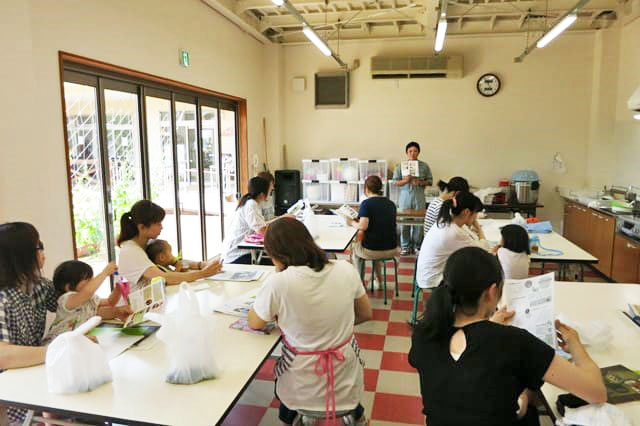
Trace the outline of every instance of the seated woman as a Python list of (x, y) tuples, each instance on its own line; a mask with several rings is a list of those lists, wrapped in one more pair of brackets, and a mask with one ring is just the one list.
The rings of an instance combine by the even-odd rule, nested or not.
[[(52, 282), (42, 276), (41, 271), (45, 263), (44, 246), (35, 227), (29, 223), (19, 222), (0, 224), (0, 373), (6, 369), (27, 367), (44, 363), (47, 348), (42, 343), (45, 330), (47, 312), (57, 312), (57, 294)], [(7, 410), (0, 404), (0, 424), (23, 421), (27, 410), (10, 407)]]
[(467, 180), (461, 177), (453, 177), (447, 182), (440, 180), (437, 184), (441, 192), (439, 197), (430, 202), (426, 211), (424, 225), (423, 227), (424, 235), (426, 235), (430, 229), (437, 220), (441, 208), (444, 201), (449, 200), (456, 196), (460, 191), (469, 191), (469, 186)]
[(424, 238), (417, 261), (417, 267), (416, 278), (418, 286), (425, 291), (425, 301), (430, 289), (435, 287), (441, 282), (444, 266), (449, 256), (458, 249), (469, 246), (488, 247), (483, 231), (477, 220), (477, 214), (483, 210), (483, 203), (474, 195), (466, 191), (458, 193), (455, 197), (443, 202), (436, 224), (432, 226)]
[[(576, 331), (557, 321), (556, 325), (561, 348), (572, 355), (573, 364), (556, 354), (554, 349), (525, 330), (503, 324), (512, 313), (496, 309), (502, 293), (503, 279), (501, 267), (496, 257), (478, 247), (467, 247), (454, 252), (447, 261), (442, 282), (434, 291), (428, 302), (424, 318), (414, 330), (408, 362), (418, 370), (425, 413), (429, 426), (467, 426), (520, 425), (519, 416), (526, 416), (526, 411), (518, 408), (518, 399), (525, 389), (538, 390), (545, 380), (591, 403), (606, 402), (607, 395), (598, 366), (592, 361), (582, 345)], [(537, 422), (537, 415), (533, 419), (524, 417), (523, 422)]]
[[(358, 271), (362, 271), (364, 259), (381, 259), (395, 257), (398, 253), (396, 232), (396, 205), (387, 198), (383, 196), (381, 179), (377, 176), (370, 176), (365, 180), (364, 192), (368, 199), (361, 202), (357, 219), (347, 219), (348, 224), (358, 229), (358, 240), (352, 244), (353, 263)], [(382, 280), (380, 269), (381, 266), (379, 262), (376, 266), (376, 275), (377, 283), (374, 283), (374, 288), (378, 288)]]
[(168, 285), (178, 284), (185, 281), (189, 282), (217, 274), (221, 269), (221, 263), (216, 259), (202, 265), (202, 269), (186, 272), (163, 271), (156, 266), (147, 255), (145, 250), (149, 241), (157, 238), (162, 230), (162, 222), (165, 216), (165, 210), (148, 200), (140, 200), (133, 205), (130, 211), (121, 216), (121, 230), (117, 242), (120, 248), (118, 272), (130, 282), (132, 289), (139, 289), (154, 277), (163, 277)]
[(261, 171), (257, 176), (262, 178), (266, 180), (269, 184), (268, 196), (264, 203), (262, 203), (261, 208), (264, 219), (268, 221), (275, 217), (275, 202), (273, 194), (274, 190), (275, 180), (274, 176), (268, 171)]
[(501, 230), (502, 239), (500, 244), (497, 248), (497, 255), (504, 272), (505, 279), (523, 279), (529, 277), (530, 259), (530, 254), (529, 235), (525, 228), (519, 225), (513, 224), (504, 226)]
[(243, 242), (246, 236), (252, 233), (264, 234), (268, 224), (272, 222), (275, 218), (270, 221), (266, 221), (262, 213), (262, 206), (266, 201), (269, 195), (270, 183), (266, 180), (260, 177), (254, 177), (249, 180), (248, 189), (249, 192), (240, 199), (229, 230), (223, 242), (222, 249), (222, 259), (223, 263), (243, 264), (251, 264), (251, 252), (248, 250), (239, 249), (238, 245)]
[[(372, 309), (357, 272), (352, 265), (345, 261), (328, 261), (325, 252), (317, 246), (303, 223), (291, 218), (281, 218), (269, 225), (265, 237), (265, 248), (276, 268), (276, 273), (269, 276), (262, 286), (248, 317), (250, 327), (257, 329), (263, 328), (267, 322), (276, 320), (283, 336), (283, 354), (275, 366), (276, 382), (276, 397), (281, 401), (279, 417), (284, 424), (292, 424), (299, 410), (323, 413), (325, 418), (332, 418), (334, 412), (350, 412), (357, 425), (367, 425), (361, 401), (364, 393), (363, 374), (363, 364), (359, 356), (359, 349), (354, 336), (354, 325), (372, 319)], [(322, 366), (326, 367), (324, 376), (318, 377), (317, 373)], [(334, 400), (336, 404), (328, 409), (325, 403)], [(326, 362), (333, 363), (333, 368), (326, 366)]]

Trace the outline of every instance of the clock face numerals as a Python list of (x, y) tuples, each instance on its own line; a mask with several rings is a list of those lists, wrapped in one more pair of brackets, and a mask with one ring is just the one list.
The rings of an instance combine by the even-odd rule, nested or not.
[(495, 95), (500, 90), (501, 83), (498, 77), (494, 74), (485, 74), (478, 79), (477, 85), (477, 89), (479, 93), (483, 96), (488, 97)]

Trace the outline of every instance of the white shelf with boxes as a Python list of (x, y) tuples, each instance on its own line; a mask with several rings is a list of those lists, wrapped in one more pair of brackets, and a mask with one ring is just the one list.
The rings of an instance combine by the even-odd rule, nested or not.
[(319, 203), (327, 205), (357, 204), (366, 198), (364, 194), (364, 182), (367, 177), (375, 175), (381, 178), (383, 185), (383, 192), (385, 196), (390, 193), (387, 187), (388, 165), (387, 160), (361, 160), (353, 158), (335, 158), (331, 159), (308, 159), (302, 160), (302, 177), (303, 197), (313, 203)]

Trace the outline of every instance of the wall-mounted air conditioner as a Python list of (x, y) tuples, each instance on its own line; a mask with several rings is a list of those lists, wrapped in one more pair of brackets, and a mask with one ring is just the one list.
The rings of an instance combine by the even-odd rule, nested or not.
[(439, 55), (437, 56), (386, 57), (376, 56), (371, 58), (371, 77), (374, 79), (394, 79), (417, 78), (463, 78), (463, 56), (447, 56)]

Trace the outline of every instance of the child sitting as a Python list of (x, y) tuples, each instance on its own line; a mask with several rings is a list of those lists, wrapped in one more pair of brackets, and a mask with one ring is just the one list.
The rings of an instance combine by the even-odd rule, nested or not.
[(511, 224), (501, 228), (502, 240), (497, 251), (497, 255), (504, 271), (504, 279), (523, 279), (529, 277), (530, 257), (529, 237), (527, 232), (521, 225)]
[[(172, 246), (165, 240), (159, 239), (155, 239), (148, 244), (145, 251), (150, 260), (161, 270), (164, 272), (183, 272), (191, 270), (200, 270), (210, 262), (198, 262), (180, 259), (180, 256), (177, 257), (172, 254)], [(219, 259), (215, 258), (211, 261)]]
[(53, 279), (54, 287), (59, 295), (56, 317), (45, 339), (47, 343), (64, 332), (73, 330), (93, 316), (98, 315), (105, 319), (111, 319), (116, 318), (124, 320), (132, 313), (128, 305), (115, 307), (121, 296), (120, 289), (116, 285), (108, 299), (100, 299), (95, 293), (104, 280), (118, 270), (115, 262), (109, 263), (100, 274), (94, 277), (92, 267), (81, 261), (73, 260), (61, 263), (54, 272)]

